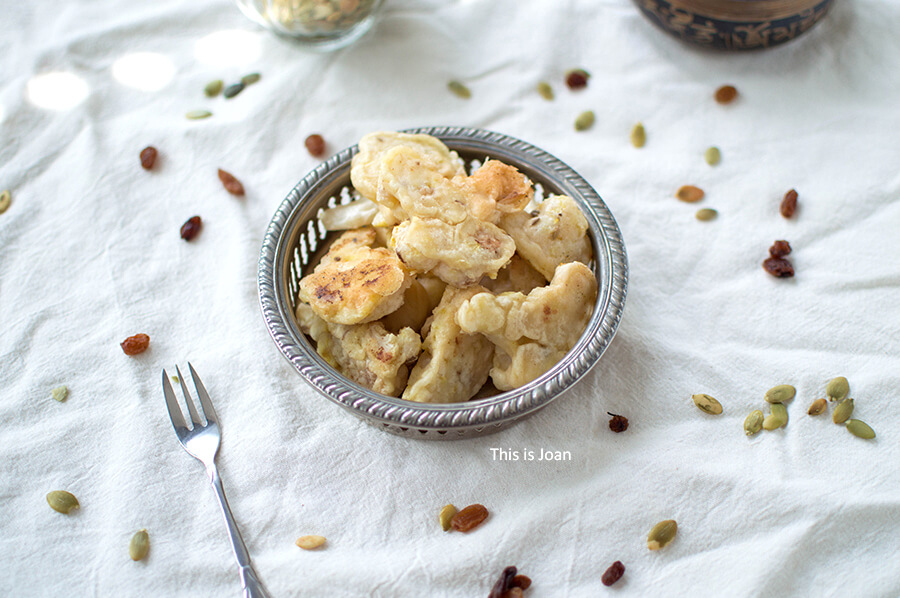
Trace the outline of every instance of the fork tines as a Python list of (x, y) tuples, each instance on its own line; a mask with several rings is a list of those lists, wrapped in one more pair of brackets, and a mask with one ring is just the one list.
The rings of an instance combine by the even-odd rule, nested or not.
[[(175, 365), (179, 381), (191, 421), (193, 425), (191, 427), (217, 423), (217, 416), (207, 391), (195, 370), (189, 361), (188, 365), (200, 403), (207, 424), (202, 421), (184, 379), (179, 367)], [(177, 428), (188, 428), (181, 409), (170, 382), (167, 372), (163, 368), (162, 381), (167, 408), (173, 425)]]

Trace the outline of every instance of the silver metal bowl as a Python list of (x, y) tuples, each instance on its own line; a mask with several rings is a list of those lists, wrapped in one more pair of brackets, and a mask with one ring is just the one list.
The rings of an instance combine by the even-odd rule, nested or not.
[(318, 355), (312, 342), (300, 331), (294, 313), (299, 279), (329, 236), (317, 219), (320, 209), (350, 201), (353, 193), (350, 181), (351, 158), (359, 151), (355, 145), (329, 158), (300, 181), (286, 197), (271, 220), (262, 245), (258, 274), (259, 299), (266, 325), (279, 349), (305, 380), (328, 399), (383, 430), (406, 437), (428, 439), (458, 439), (488, 434), (501, 430), (544, 407), (583, 377), (598, 361), (613, 338), (622, 315), (627, 285), (627, 259), (620, 231), (610, 211), (592, 187), (570, 167), (544, 151), (518, 139), (485, 130), (454, 127), (431, 127), (403, 131), (433, 135), (459, 154), (469, 167), (490, 157), (515, 166), (535, 183), (536, 195), (564, 194), (574, 198), (587, 217), (594, 258), (591, 265), (598, 281), (598, 296), (587, 328), (575, 346), (552, 369), (523, 387), (485, 398), (452, 404), (423, 404), (385, 396), (358, 385), (338, 373)]

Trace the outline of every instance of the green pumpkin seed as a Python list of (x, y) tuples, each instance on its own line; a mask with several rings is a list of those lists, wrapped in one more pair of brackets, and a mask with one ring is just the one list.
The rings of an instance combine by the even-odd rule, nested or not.
[(696, 218), (701, 221), (710, 221), (716, 218), (718, 214), (717, 210), (710, 208), (704, 208), (699, 210), (695, 214)]
[(0, 214), (3, 214), (9, 207), (11, 203), (11, 194), (9, 190), (4, 190), (0, 195)]
[(831, 401), (839, 401), (845, 399), (849, 393), (849, 383), (846, 377), (836, 377), (829, 381), (826, 387), (826, 393)]
[(234, 97), (240, 93), (246, 86), (241, 82), (230, 85), (223, 90), (222, 94), (224, 98), (229, 99)]
[(204, 89), (204, 94), (208, 97), (214, 97), (218, 95), (222, 90), (224, 86), (224, 80), (218, 79), (208, 83)]
[(241, 78), (241, 83), (245, 85), (245, 86), (253, 84), (257, 82), (261, 79), (261, 75), (258, 73), (252, 73), (247, 75), (246, 75)]
[(773, 403), (771, 406), (771, 413), (763, 420), (763, 428), (768, 431), (771, 431), (782, 427), (786, 425), (788, 421), (788, 416), (786, 408), (782, 403)]
[(47, 494), (46, 499), (51, 508), (58, 512), (65, 514), (69, 514), (72, 510), (80, 507), (79, 503), (76, 497), (67, 491), (57, 490)]
[(704, 158), (707, 163), (711, 166), (715, 166), (720, 162), (721, 158), (721, 154), (719, 149), (715, 146), (711, 146), (705, 151)]
[(847, 421), (852, 414), (854, 407), (854, 400), (851, 398), (846, 398), (840, 402), (834, 410), (833, 415), (833, 422), (836, 424), (841, 424)]
[(673, 520), (666, 520), (658, 523), (653, 527), (648, 535), (647, 542), (649, 550), (653, 551), (658, 550), (669, 544), (675, 538), (677, 531), (677, 523)]
[(463, 99), (467, 99), (471, 98), (471, 92), (468, 87), (456, 80), (448, 81), (447, 88), (455, 95)]
[(641, 148), (645, 145), (646, 141), (646, 132), (644, 126), (639, 121), (632, 129), (630, 136), (630, 139), (633, 146), (637, 148)]
[(694, 394), (691, 398), (697, 407), (706, 413), (716, 415), (721, 414), (723, 410), (721, 403), (709, 395), (705, 394)]
[(544, 81), (540, 81), (537, 86), (537, 91), (545, 100), (550, 101), (554, 100), (554, 94), (552, 86), (548, 83)]
[(580, 114), (576, 119), (574, 125), (576, 131), (584, 131), (592, 127), (595, 121), (595, 116), (593, 111), (585, 111)]
[(212, 116), (212, 113), (206, 110), (192, 110), (185, 114), (186, 118), (193, 120), (205, 119)]
[(440, 523), (442, 528), (445, 532), (451, 530), (451, 523), (452, 517), (459, 511), (453, 504), (449, 504), (444, 506), (440, 512), (439, 517)]
[(67, 386), (62, 385), (51, 390), (51, 397), (55, 400), (59, 402), (63, 402), (66, 400), (68, 391)]
[(865, 439), (873, 439), (876, 435), (872, 428), (860, 420), (852, 419), (846, 422), (846, 427), (849, 432), (855, 436)]
[(763, 426), (764, 416), (763, 412), (760, 410), (754, 410), (746, 417), (744, 424), (744, 430), (747, 436), (751, 436), (760, 432)]
[(141, 529), (133, 535), (129, 544), (129, 556), (134, 561), (139, 561), (146, 557), (149, 550), (149, 536), (146, 529)]
[(814, 401), (810, 406), (808, 412), (809, 415), (814, 416), (820, 415), (826, 411), (827, 407), (827, 402), (825, 398), (821, 398)]
[(790, 385), (784, 384), (773, 387), (765, 393), (765, 400), (769, 403), (783, 403), (792, 399), (796, 393), (796, 389)]

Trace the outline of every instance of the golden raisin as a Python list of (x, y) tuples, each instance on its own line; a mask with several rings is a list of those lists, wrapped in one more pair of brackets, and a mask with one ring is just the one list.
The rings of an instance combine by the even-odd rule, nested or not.
[(325, 153), (326, 145), (322, 136), (318, 134), (312, 134), (306, 138), (305, 145), (310, 154), (315, 157), (322, 157)]
[(141, 165), (145, 170), (149, 170), (153, 168), (158, 152), (154, 147), (149, 146), (140, 151), (140, 157)]
[(792, 189), (786, 193), (780, 206), (780, 213), (785, 218), (791, 218), (794, 214), (797, 206), (798, 194), (796, 190)]
[(482, 505), (478, 504), (474, 504), (466, 507), (459, 511), (451, 520), (451, 526), (453, 530), (464, 532), (468, 532), (479, 526), (488, 516), (488, 510)]
[(139, 333), (125, 339), (121, 344), (124, 354), (131, 356), (136, 355), (144, 352), (148, 348), (150, 339), (148, 335), (143, 333)]
[(243, 185), (231, 174), (221, 169), (218, 169), (218, 176), (223, 185), (228, 192), (236, 196), (243, 196), (245, 192)]
[(682, 201), (691, 203), (699, 201), (705, 196), (704, 190), (692, 185), (684, 185), (678, 189), (676, 193), (676, 198)]
[(715, 93), (715, 101), (720, 104), (727, 104), (732, 102), (737, 97), (738, 93), (735, 87), (731, 85), (726, 85), (717, 89)]

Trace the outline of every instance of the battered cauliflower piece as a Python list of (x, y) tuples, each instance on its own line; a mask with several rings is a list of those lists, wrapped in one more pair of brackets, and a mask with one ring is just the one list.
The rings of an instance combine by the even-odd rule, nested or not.
[(503, 293), (496, 295), (486, 292), (476, 294), (461, 304), (456, 314), (457, 323), (464, 332), (481, 333), (497, 347), (490, 374), (496, 388), (504, 391), (519, 387), (538, 377), (550, 369), (575, 345), (585, 328), (592, 312), (597, 293), (597, 282), (591, 269), (578, 261), (558, 266), (549, 285), (532, 290), (528, 295), (516, 292)]
[(536, 214), (519, 211), (500, 215), (499, 226), (514, 239), (517, 250), (523, 257), (549, 280), (553, 277), (556, 268), (561, 264), (576, 261), (588, 265), (592, 256), (590, 241), (587, 236), (588, 221), (574, 200), (566, 196), (551, 196), (541, 203)]
[(405, 291), (402, 305), (397, 309), (379, 320), (387, 330), (396, 334), (404, 328), (411, 328), (417, 332), (421, 330), (425, 322), (432, 312), (433, 307), (428, 292), (419, 281), (414, 279), (409, 287)]
[(466, 289), (447, 288), (441, 301), (426, 326), (427, 334), (423, 343), (423, 352), (409, 376), (409, 382), (401, 398), (412, 401), (427, 403), (447, 403), (467, 401), (483, 386), (488, 377), (494, 350), (493, 344), (481, 334), (469, 334), (462, 331), (456, 322), (456, 314), (461, 304), (486, 289), (476, 286)]
[(463, 177), (446, 178), (433, 158), (422, 154), (414, 148), (403, 146), (398, 146), (389, 150), (383, 155), (379, 180), (377, 189), (376, 202), (382, 209), (381, 214), (386, 209), (396, 223), (414, 216), (425, 218), (437, 218), (451, 224), (462, 222), (467, 216), (467, 205), (468, 201)]
[(534, 191), (528, 178), (512, 166), (496, 160), (488, 160), (472, 175), (465, 181), (471, 196), (468, 203), (469, 211), (475, 218), (497, 224), (501, 214), (520, 211), (533, 199)]
[(296, 314), (301, 330), (315, 341), (317, 352), (330, 365), (347, 378), (374, 391), (390, 396), (399, 396), (407, 382), (409, 374), (408, 363), (415, 359), (421, 349), (421, 337), (410, 328), (403, 328), (399, 334), (391, 334), (378, 322), (349, 326), (327, 322), (314, 313), (310, 305), (301, 302), (296, 309)]
[(463, 288), (475, 284), (484, 276), (495, 278), (499, 270), (510, 260), (516, 249), (513, 239), (497, 226), (470, 217), (460, 224), (452, 225), (436, 219), (422, 219), (414, 217), (397, 225), (393, 230), (390, 245), (405, 264), (417, 272), (431, 272), (449, 285)]
[(370, 225), (378, 212), (378, 205), (367, 199), (361, 198), (346, 204), (323, 210), (319, 215), (319, 220), (326, 230), (330, 231), (354, 229)]
[(516, 253), (505, 267), (499, 271), (496, 279), (492, 280), (485, 276), (479, 283), (495, 294), (506, 292), (519, 292), (525, 294), (538, 287), (544, 286), (547, 282), (544, 276), (530, 265), (526, 260)]
[(429, 135), (417, 135), (382, 131), (366, 135), (358, 143), (359, 152), (353, 157), (351, 164), (351, 180), (354, 187), (363, 197), (375, 201), (381, 169), (381, 159), (389, 149), (402, 145), (414, 149), (419, 153), (431, 159), (435, 163), (439, 173), (447, 178), (465, 174), (464, 164), (456, 152), (451, 151), (438, 139)]
[(408, 269), (392, 251), (384, 248), (372, 248), (378, 235), (372, 228), (347, 231), (335, 241), (314, 271), (301, 279), (299, 285), (299, 298), (310, 306), (317, 315), (330, 322), (349, 325), (374, 321), (396, 310), (402, 305), (405, 291), (411, 285), (413, 278)]

